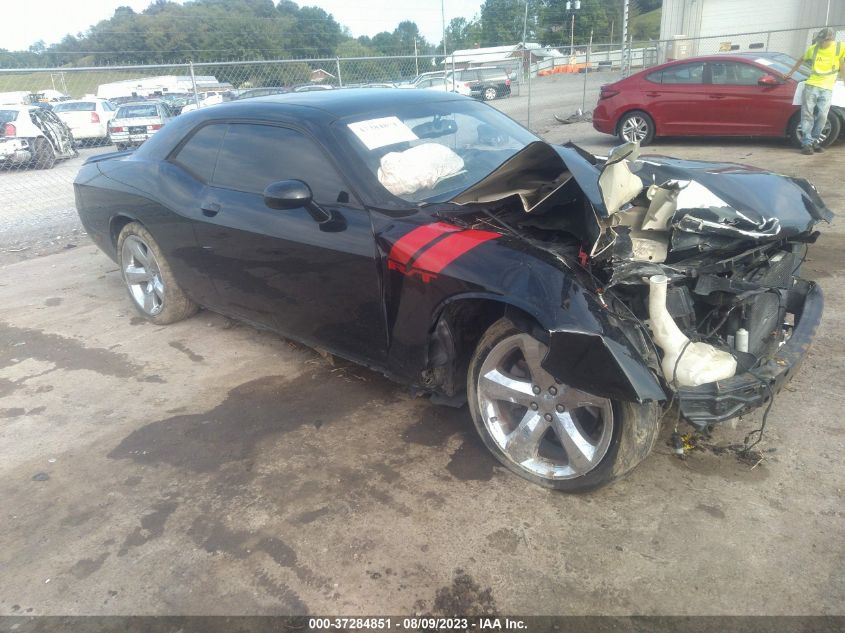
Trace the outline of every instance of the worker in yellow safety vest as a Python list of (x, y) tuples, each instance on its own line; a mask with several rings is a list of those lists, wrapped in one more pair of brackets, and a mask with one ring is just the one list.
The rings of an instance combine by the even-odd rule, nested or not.
[(814, 44), (807, 49), (802, 58), (798, 60), (786, 76), (790, 77), (805, 62), (809, 62), (811, 72), (804, 85), (801, 108), (802, 154), (810, 155), (824, 150), (820, 144), (821, 134), (827, 119), (837, 75), (839, 73), (845, 82), (845, 46), (840, 42), (836, 42), (833, 28), (826, 27), (820, 30), (814, 39)]

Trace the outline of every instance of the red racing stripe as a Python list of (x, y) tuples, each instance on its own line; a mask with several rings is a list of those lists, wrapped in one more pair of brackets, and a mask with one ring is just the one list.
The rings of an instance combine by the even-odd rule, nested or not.
[(485, 242), (501, 237), (500, 233), (477, 230), (467, 230), (457, 234), (449, 236), (422, 253), (413, 263), (413, 268), (433, 274), (437, 274), (456, 259), (476, 247)]
[(459, 228), (449, 224), (443, 223), (436, 223), (418, 227), (401, 237), (392, 247), (389, 254), (389, 260), (394, 263), (404, 266), (408, 264), (410, 258), (422, 248), (442, 235), (451, 232), (459, 231)]

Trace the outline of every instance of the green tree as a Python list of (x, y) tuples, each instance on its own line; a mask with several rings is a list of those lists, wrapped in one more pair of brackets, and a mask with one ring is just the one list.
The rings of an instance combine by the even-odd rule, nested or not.
[[(485, 0), (481, 7), (480, 17), (481, 27), (481, 46), (491, 46), (513, 44), (522, 42), (525, 7), (525, 0)], [(529, 25), (537, 24), (537, 3), (529, 3)], [(558, 2), (561, 0), (547, 0), (551, 2)]]
[[(452, 19), (446, 29), (447, 50), (456, 50), (473, 48), (481, 45), (483, 38), (481, 22), (477, 20), (468, 20), (462, 17), (458, 17)], [(437, 50), (442, 50), (442, 41), (441, 43)]]

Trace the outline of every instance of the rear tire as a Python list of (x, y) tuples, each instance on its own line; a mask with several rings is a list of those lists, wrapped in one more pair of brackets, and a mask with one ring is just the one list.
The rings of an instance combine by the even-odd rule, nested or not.
[(501, 464), (522, 478), (547, 488), (569, 492), (582, 492), (605, 485), (629, 472), (649, 454), (655, 444), (660, 427), (659, 407), (656, 403), (642, 404), (606, 399), (560, 384), (538, 365), (548, 349), (543, 343), (507, 319), (501, 319), (490, 327), (480, 340), (469, 366), (467, 391), (470, 410), (476, 429), (485, 445)]
[(178, 284), (164, 255), (149, 231), (139, 223), (132, 222), (123, 227), (119, 235), (117, 246), (118, 259), (122, 276), (133, 304), (140, 314), (155, 324), (164, 325), (172, 323), (188, 318), (198, 311), (198, 306), (187, 295)]
[(45, 138), (41, 137), (36, 139), (35, 144), (33, 162), (33, 166), (37, 169), (51, 169), (54, 165), (56, 161), (56, 155), (51, 143)]
[(653, 119), (645, 112), (636, 110), (626, 113), (620, 120), (617, 126), (617, 134), (622, 142), (637, 142), (642, 146), (650, 144), (654, 139), (656, 130)]
[(496, 99), (498, 95), (498, 93), (495, 87), (488, 87), (483, 90), (482, 95), (483, 100), (488, 101)]

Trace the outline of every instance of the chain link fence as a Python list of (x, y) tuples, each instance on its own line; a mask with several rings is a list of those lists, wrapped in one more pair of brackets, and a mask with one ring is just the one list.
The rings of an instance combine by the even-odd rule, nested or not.
[(84, 157), (142, 141), (178, 113), (228, 100), (291, 91), (378, 87), (456, 91), (483, 99), (537, 132), (556, 124), (552, 116), (593, 109), (601, 85), (635, 71), (674, 59), (723, 52), (782, 52), (796, 57), (805, 49), (815, 29), (801, 29), (629, 43), (626, 47), (605, 43), (570, 43), (539, 48), (516, 45), (452, 53), (387, 57), (330, 58), (151, 65), (0, 69), (0, 225), (7, 229), (10, 215), (25, 223), (52, 211), (73, 215), (72, 181)]

